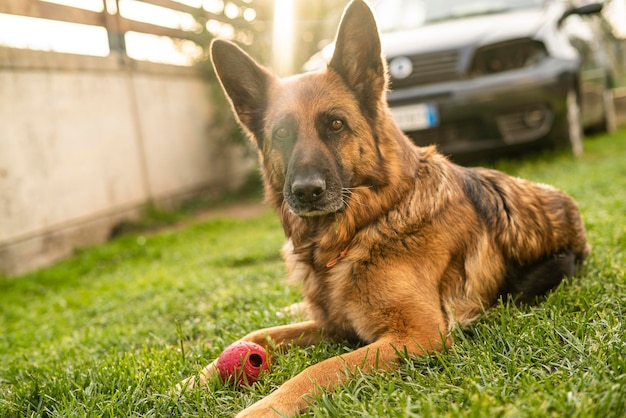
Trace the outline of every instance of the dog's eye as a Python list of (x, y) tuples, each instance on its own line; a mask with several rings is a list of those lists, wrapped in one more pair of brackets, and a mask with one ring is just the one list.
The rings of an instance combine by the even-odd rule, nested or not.
[(336, 132), (338, 132), (342, 130), (344, 126), (344, 124), (342, 120), (336, 119), (332, 121), (331, 122), (329, 126), (331, 131)]
[(280, 127), (274, 132), (274, 136), (279, 139), (285, 139), (288, 137), (289, 133), (288, 129), (284, 127)]

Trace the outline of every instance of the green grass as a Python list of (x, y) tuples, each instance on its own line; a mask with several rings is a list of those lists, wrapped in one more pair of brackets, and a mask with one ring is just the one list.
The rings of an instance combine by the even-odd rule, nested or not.
[[(227, 417), (268, 393), (310, 364), (354, 348), (346, 345), (326, 343), (304, 349), (294, 349), (278, 358), (271, 371), (251, 389), (236, 389), (213, 382), (208, 389), (194, 390), (180, 397), (169, 392), (174, 385), (217, 356), (225, 346), (251, 330), (290, 321), (276, 312), (298, 299), (298, 289), (284, 286), (284, 269), (278, 254), (284, 236), (276, 217), (269, 211), (253, 219), (210, 219), (179, 230), (126, 235), (104, 245), (77, 252), (76, 256), (51, 268), (17, 278), (0, 278), (0, 417), (50, 416), (55, 417), (196, 416)], [(577, 161), (564, 154), (550, 154), (519, 162), (500, 162), (498, 167), (512, 174), (556, 185), (578, 200), (594, 250), (584, 270), (535, 307), (515, 308), (499, 305), (468, 330), (455, 332), (456, 345), (446, 353), (425, 358), (406, 358), (396, 373), (355, 376), (340, 390), (320, 396), (307, 416), (356, 417), (462, 416), (473, 417), (626, 417), (626, 130), (613, 135), (594, 138), (587, 142), (587, 154)]]

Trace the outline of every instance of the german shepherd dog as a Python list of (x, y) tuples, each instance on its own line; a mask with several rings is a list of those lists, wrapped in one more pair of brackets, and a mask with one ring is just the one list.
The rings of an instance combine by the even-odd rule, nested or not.
[[(341, 384), (356, 367), (365, 372), (399, 367), (398, 353), (420, 356), (451, 346), (451, 328), (469, 324), (502, 296), (511, 295), (516, 301), (531, 302), (559, 284), (564, 276), (572, 276), (589, 253), (584, 227), (575, 202), (568, 195), (547, 185), (536, 184), (489, 169), (462, 167), (454, 164), (431, 147), (415, 147), (396, 125), (386, 104), (387, 74), (375, 18), (364, 0), (353, 0), (346, 8), (337, 34), (334, 54), (325, 70), (278, 79), (231, 42), (216, 39), (210, 47), (214, 67), (239, 121), (258, 148), (266, 199), (281, 219), (287, 241), (282, 252), (291, 281), (301, 283), (309, 321), (255, 331), (243, 338), (266, 347), (314, 344), (322, 339), (359, 342), (362, 346), (349, 353), (310, 366), (268, 396), (239, 413), (238, 417), (292, 416), (307, 407), (307, 396)], [(183, 387), (203, 383), (217, 372), (214, 361), (197, 376), (182, 382)]]

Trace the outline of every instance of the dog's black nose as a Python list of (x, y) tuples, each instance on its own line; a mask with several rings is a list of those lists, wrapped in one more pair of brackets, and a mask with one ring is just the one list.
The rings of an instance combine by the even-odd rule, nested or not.
[(319, 200), (322, 195), (326, 190), (326, 183), (323, 178), (315, 177), (308, 178), (296, 179), (292, 184), (291, 189), (294, 196), (302, 203), (311, 203)]

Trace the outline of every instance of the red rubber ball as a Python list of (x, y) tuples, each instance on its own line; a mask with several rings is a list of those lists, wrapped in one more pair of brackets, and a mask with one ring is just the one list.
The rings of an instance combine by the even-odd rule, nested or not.
[(225, 349), (218, 358), (216, 366), (223, 381), (227, 381), (232, 380), (240, 384), (246, 384), (250, 385), (255, 382), (262, 371), (267, 371), (270, 360), (269, 356), (263, 347), (255, 343), (243, 341), (239, 341), (232, 344)]

